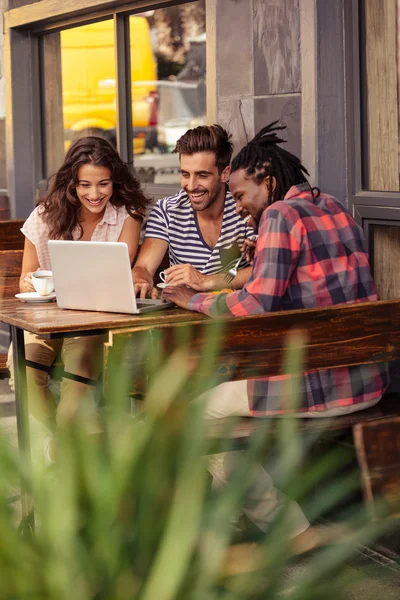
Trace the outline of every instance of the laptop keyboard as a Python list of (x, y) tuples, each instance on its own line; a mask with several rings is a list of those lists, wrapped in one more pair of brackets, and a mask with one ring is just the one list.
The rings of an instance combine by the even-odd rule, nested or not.
[[(153, 306), (153, 304), (148, 302), (147, 303), (145, 302), (136, 301), (136, 305), (138, 309), (145, 308), (151, 306)], [(156, 304), (155, 302), (154, 306)]]

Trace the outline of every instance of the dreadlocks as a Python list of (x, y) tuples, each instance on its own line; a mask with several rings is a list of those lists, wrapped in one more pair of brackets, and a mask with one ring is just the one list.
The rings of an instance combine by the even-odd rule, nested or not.
[(268, 204), (283, 199), (287, 192), (292, 186), (307, 182), (305, 175), (310, 175), (298, 158), (289, 152), (277, 145), (286, 141), (277, 136), (277, 132), (286, 128), (285, 126), (277, 126), (278, 121), (274, 121), (262, 129), (238, 154), (232, 162), (231, 172), (244, 169), (247, 176), (253, 177), (259, 186), (266, 177), (275, 178), (276, 182), (275, 190), (270, 186), (268, 198)]

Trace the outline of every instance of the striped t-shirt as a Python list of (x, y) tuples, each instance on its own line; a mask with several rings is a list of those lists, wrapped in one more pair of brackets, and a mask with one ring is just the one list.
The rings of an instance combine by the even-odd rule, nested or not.
[(177, 264), (190, 264), (200, 272), (206, 274), (214, 274), (226, 269), (227, 265), (240, 256), (241, 248), (245, 238), (254, 236), (254, 230), (246, 225), (241, 217), (236, 214), (235, 207), (235, 202), (227, 187), (223, 220), (219, 238), (214, 248), (208, 246), (204, 240), (199, 227), (196, 212), (192, 208), (187, 193), (182, 189), (176, 195), (158, 200), (147, 221), (145, 237), (162, 239), (169, 244), (169, 261), (171, 266)]

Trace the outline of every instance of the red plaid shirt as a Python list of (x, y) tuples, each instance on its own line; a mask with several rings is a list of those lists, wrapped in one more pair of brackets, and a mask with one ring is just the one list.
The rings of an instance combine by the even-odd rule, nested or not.
[[(261, 218), (251, 277), (242, 289), (228, 294), (222, 293), (217, 295), (205, 293), (196, 294), (189, 303), (189, 309), (213, 316), (225, 315), (242, 316), (277, 311), (329, 306), (344, 303), (374, 301), (378, 299), (376, 287), (371, 274), (363, 232), (346, 209), (334, 198), (324, 194), (314, 197), (309, 184), (291, 187), (283, 201), (276, 201), (264, 211)], [(302, 390), (300, 411), (321, 411), (340, 406), (346, 406), (371, 401), (381, 396), (388, 383), (387, 365), (381, 364), (307, 372), (300, 383)], [(286, 411), (281, 407), (283, 376), (248, 381), (249, 409), (253, 415), (278, 414)]]

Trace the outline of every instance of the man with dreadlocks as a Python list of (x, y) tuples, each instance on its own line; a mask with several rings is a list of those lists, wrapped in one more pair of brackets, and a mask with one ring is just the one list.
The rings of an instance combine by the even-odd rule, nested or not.
[[(259, 234), (250, 278), (241, 290), (215, 295), (195, 292), (188, 287), (166, 288), (162, 296), (184, 308), (214, 316), (220, 315), (241, 316), (277, 311), (328, 306), (344, 303), (375, 301), (379, 297), (371, 274), (363, 233), (350, 214), (338, 200), (311, 187), (306, 178), (307, 171), (298, 158), (278, 145), (284, 141), (276, 133), (283, 129), (274, 122), (260, 131), (237, 155), (231, 165), (230, 188), (236, 202), (236, 210)], [(379, 401), (388, 383), (386, 365), (362, 365), (353, 367), (306, 373), (301, 379), (300, 408), (301, 417), (335, 416), (368, 408)], [(260, 416), (279, 416), (286, 412), (282, 404), (282, 377), (272, 377), (263, 379), (223, 383), (208, 393), (207, 416), (217, 418), (231, 415)], [(253, 480), (242, 511), (265, 532), (282, 503), (282, 495), (278, 493), (267, 473), (260, 467)], [(291, 505), (294, 536), (306, 530), (309, 525), (298, 504)], [(217, 483), (223, 483), (231, 471), (226, 457), (212, 470)]]

